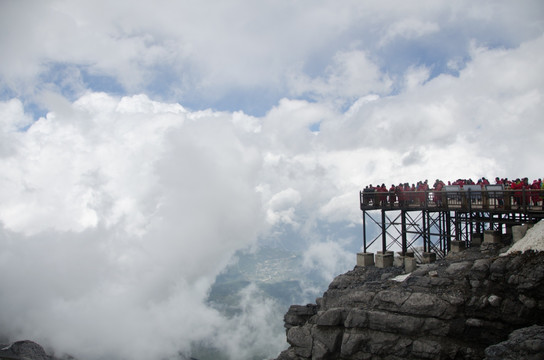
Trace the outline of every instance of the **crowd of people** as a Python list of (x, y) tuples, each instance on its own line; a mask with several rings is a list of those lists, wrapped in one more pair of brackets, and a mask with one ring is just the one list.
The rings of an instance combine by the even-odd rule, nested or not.
[[(484, 191), (487, 185), (500, 185), (503, 190), (511, 190), (514, 203), (518, 205), (522, 204), (536, 206), (541, 202), (544, 209), (544, 183), (541, 178), (530, 182), (528, 178), (518, 178), (514, 180), (496, 177), (493, 184), (483, 176), (475, 182), (471, 179), (458, 179), (452, 182), (445, 183), (439, 179), (436, 180), (431, 188), (427, 180), (417, 182), (417, 184), (401, 183), (397, 185), (393, 184), (388, 188), (385, 184), (374, 186), (371, 184), (365, 187), (363, 191), (363, 205), (385, 206), (388, 204), (392, 206), (398, 201), (399, 206), (405, 206), (411, 204), (420, 204), (430, 199), (440, 206), (443, 201), (443, 194), (438, 193), (446, 189), (445, 186), (457, 186), (461, 190), (469, 184), (471, 189), (477, 188), (478, 184)], [(502, 204), (502, 198), (499, 203)], [(431, 198), (427, 198), (430, 194)]]

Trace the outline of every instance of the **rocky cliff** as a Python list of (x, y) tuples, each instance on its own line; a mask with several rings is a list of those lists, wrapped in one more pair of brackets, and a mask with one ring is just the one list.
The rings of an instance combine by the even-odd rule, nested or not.
[[(289, 348), (281, 353), (276, 360), (313, 359), (476, 359), (544, 359), (544, 326), (529, 327), (533, 325), (544, 325), (544, 252), (528, 252), (499, 256), (498, 249), (488, 248), (475, 248), (449, 255), (448, 259), (420, 266), (408, 276), (400, 276), (403, 270), (399, 268), (356, 267), (351, 271), (335, 278), (324, 295), (313, 304), (292, 306), (284, 317)], [(510, 342), (504, 342), (512, 332)]]

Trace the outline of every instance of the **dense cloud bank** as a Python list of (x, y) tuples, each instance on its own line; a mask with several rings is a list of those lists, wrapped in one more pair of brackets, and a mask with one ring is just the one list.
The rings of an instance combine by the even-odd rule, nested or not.
[(354, 266), (354, 245), (361, 241), (358, 191), (368, 184), (477, 177), (540, 178), (544, 81), (542, 77), (544, 42), (541, 2), (485, 4), (436, 2), (421, 5), (387, 2), (375, 7), (357, 1), (345, 2), (235, 3), (191, 6), (176, 2), (121, 2), (6, 1), (0, 12), (0, 44), (4, 50), (0, 78), (0, 329), (13, 339), (27, 338), (86, 359), (155, 359), (190, 350), (190, 343), (209, 341), (235, 359), (266, 353), (272, 355), (284, 346), (280, 310), (251, 286), (243, 291), (242, 314), (230, 319), (205, 303), (211, 285), (237, 251), (265, 245), (300, 250), (304, 268), (328, 280)]

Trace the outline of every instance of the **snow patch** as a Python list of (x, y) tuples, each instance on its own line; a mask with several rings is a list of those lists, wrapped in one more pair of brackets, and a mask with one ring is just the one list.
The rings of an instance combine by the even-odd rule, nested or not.
[(402, 282), (406, 280), (411, 274), (412, 273), (407, 273), (409, 274), (404, 274), (396, 276), (397, 277), (392, 278), (393, 281)]
[(529, 250), (538, 251), (544, 251), (544, 220), (541, 220), (530, 229), (529, 229), (524, 237), (518, 241), (505, 253), (501, 254), (501, 256), (505, 256), (515, 252), (524, 252)]

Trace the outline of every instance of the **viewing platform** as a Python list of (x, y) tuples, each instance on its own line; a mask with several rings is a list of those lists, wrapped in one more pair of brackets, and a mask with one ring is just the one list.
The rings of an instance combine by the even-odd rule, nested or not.
[(511, 241), (515, 236), (513, 229), (519, 226), (530, 226), (544, 218), (543, 202), (544, 194), (543, 190), (523, 189), (512, 190), (501, 185), (447, 185), (440, 190), (412, 191), (360, 191), (360, 208), (363, 213), (363, 252), (358, 255), (358, 263), (375, 263), (369, 257), (369, 251), (377, 251), (376, 261), (390, 263), (389, 256), (396, 252), (402, 257), (410, 257), (421, 263), (444, 257), (451, 251), (461, 251), (467, 247), (478, 246), (484, 242), (497, 242)]

